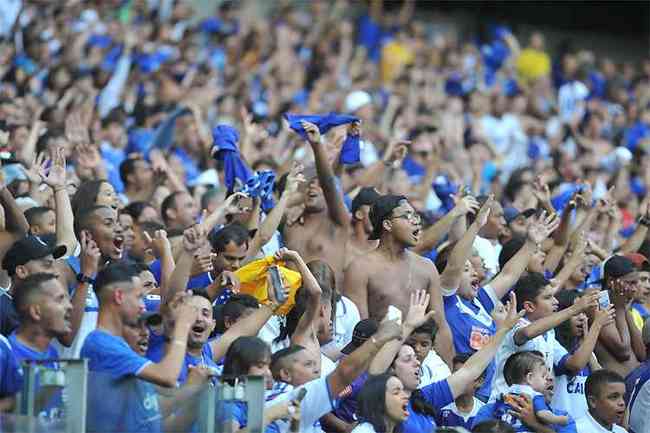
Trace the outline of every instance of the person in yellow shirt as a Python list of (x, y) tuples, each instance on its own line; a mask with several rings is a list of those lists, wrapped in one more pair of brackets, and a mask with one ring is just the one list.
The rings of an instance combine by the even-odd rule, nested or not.
[(529, 83), (534, 81), (549, 74), (551, 70), (551, 61), (549, 56), (544, 50), (544, 38), (542, 34), (538, 32), (534, 32), (530, 38), (529, 44), (520, 54), (516, 61), (516, 68), (519, 78), (524, 81)]
[(635, 253), (631, 253), (624, 256), (633, 261), (637, 270), (638, 280), (636, 287), (636, 292), (630, 308), (630, 313), (635, 324), (639, 330), (642, 330), (645, 322), (650, 315), (650, 263), (643, 254)]
[(404, 67), (413, 63), (415, 56), (405, 31), (401, 31), (396, 34), (394, 39), (388, 42), (382, 47), (381, 56), (381, 75), (383, 83), (388, 83), (394, 80), (402, 71)]

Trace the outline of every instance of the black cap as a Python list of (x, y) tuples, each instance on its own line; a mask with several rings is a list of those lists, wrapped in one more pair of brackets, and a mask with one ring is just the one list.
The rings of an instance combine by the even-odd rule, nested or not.
[(373, 226), (373, 232), (369, 235), (369, 240), (375, 240), (380, 239), (382, 231), (382, 223), (392, 212), (395, 208), (399, 207), (401, 202), (407, 200), (405, 196), (393, 195), (384, 195), (377, 199), (371, 208), (369, 216)]
[(341, 353), (348, 355), (359, 347), (377, 331), (378, 327), (378, 322), (373, 319), (364, 319), (357, 323), (354, 328), (351, 342), (346, 345), (341, 351)]
[(604, 275), (603, 273), (605, 279), (615, 279), (620, 278), (636, 271), (636, 268), (634, 262), (628, 258), (624, 256), (619, 255), (615, 255), (606, 260), (604, 267)]
[(504, 218), (508, 225), (516, 219), (521, 216), (527, 219), (528, 218), (536, 213), (536, 210), (532, 208), (527, 209), (523, 211), (519, 211), (519, 210), (513, 207), (508, 207), (504, 209)]
[(2, 262), (2, 267), (7, 271), (10, 276), (14, 276), (16, 267), (23, 265), (32, 260), (41, 259), (51, 254), (55, 259), (62, 257), (66, 254), (67, 250), (66, 246), (62, 245), (56, 246), (54, 236), (45, 236), (42, 238), (35, 236), (28, 236), (15, 242), (6, 253)]
[(160, 313), (156, 311), (145, 311), (139, 316), (138, 321), (143, 322), (149, 326), (159, 326), (162, 322), (162, 317)]
[(372, 206), (381, 196), (374, 187), (363, 187), (359, 192), (352, 201), (351, 206), (351, 211), (353, 215), (360, 207), (365, 205)]

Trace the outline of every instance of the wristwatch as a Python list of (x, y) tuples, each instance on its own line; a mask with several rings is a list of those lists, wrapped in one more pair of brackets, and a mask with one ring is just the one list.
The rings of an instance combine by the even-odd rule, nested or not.
[(94, 279), (85, 275), (82, 273), (78, 273), (76, 277), (77, 281), (80, 283), (84, 284), (93, 285), (94, 283)]

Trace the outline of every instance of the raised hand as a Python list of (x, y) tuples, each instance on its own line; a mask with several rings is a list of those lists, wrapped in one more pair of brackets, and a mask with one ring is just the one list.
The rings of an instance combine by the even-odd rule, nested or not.
[(306, 182), (303, 172), (305, 167), (300, 163), (294, 162), (290, 171), (288, 175), (287, 175), (285, 191), (290, 194), (298, 191), (301, 185)]
[(426, 312), (429, 305), (430, 295), (426, 290), (419, 290), (417, 291), (411, 292), (409, 309), (405, 318), (403, 326), (411, 330), (418, 328), (428, 321), (434, 318), (434, 311)]
[(315, 124), (305, 121), (301, 121), (301, 125), (305, 131), (307, 135), (308, 141), (312, 144), (316, 144), (321, 142), (321, 134), (318, 128)]
[(411, 141), (403, 140), (399, 140), (401, 141), (391, 142), (386, 149), (384, 159), (384, 164), (394, 167), (399, 167), (406, 156), (408, 152), (408, 148), (411, 144)]
[(87, 169), (93, 170), (97, 168), (102, 163), (102, 159), (98, 149), (95, 145), (89, 144), (79, 144), (75, 149), (77, 153), (77, 162), (83, 167)]
[(97, 274), (99, 266), (99, 261), (101, 257), (101, 253), (91, 234), (87, 231), (83, 230), (80, 235), (80, 244), (81, 248), (80, 261), (80, 270), (82, 274), (88, 277), (93, 277)]
[(560, 223), (560, 219), (556, 213), (547, 216), (545, 211), (540, 216), (540, 217), (533, 221), (529, 226), (527, 235), (529, 240), (536, 244), (540, 244), (549, 237), (552, 232), (556, 230)]
[(183, 231), (183, 246), (186, 252), (193, 254), (200, 248), (202, 247), (207, 240), (205, 231), (201, 225), (195, 225)]
[(537, 200), (541, 203), (551, 203), (551, 194), (548, 186), (539, 175), (535, 180), (532, 185), (533, 189), (533, 194)]
[(388, 320), (384, 319), (379, 325), (378, 329), (373, 336), (378, 343), (382, 345), (392, 340), (401, 340), (402, 332), (402, 327), (399, 325), (397, 320)]
[(289, 261), (294, 261), (294, 262), (298, 261), (302, 258), (301, 257), (298, 252), (284, 248), (280, 248), (274, 255), (274, 259), (276, 260)]
[(486, 225), (490, 214), (493, 202), (493, 198), (491, 195), (481, 208), (476, 216), (475, 223), (479, 229)]
[(150, 235), (145, 231), (144, 234), (145, 240), (154, 253), (155, 257), (160, 258), (167, 251), (171, 251), (171, 245), (167, 236), (167, 232), (164, 230), (158, 230), (154, 232), (154, 238), (152, 239)]
[(451, 196), (453, 201), (455, 205), (453, 211), (457, 216), (464, 216), (470, 213), (473, 214), (478, 210), (480, 206), (477, 200), (473, 196), (469, 195), (463, 195), (463, 190), (461, 189), (455, 194)]
[(493, 318), (498, 329), (509, 330), (526, 314), (524, 310), (517, 312), (517, 302), (515, 293), (511, 291), (510, 297), (505, 306), (501, 304), (493, 311)]
[(361, 122), (357, 121), (350, 124), (347, 129), (347, 135), (355, 136), (359, 136), (361, 133), (360, 123)]
[[(61, 147), (56, 147), (53, 152), (52, 158), (50, 161), (46, 161), (42, 163), (39, 169), (39, 174), (43, 182), (56, 190), (62, 188), (66, 188), (66, 163), (64, 153), (64, 149)], [(48, 163), (50, 164), (48, 169)]]
[[(601, 329), (610, 324), (614, 323), (615, 319), (615, 308), (611, 305), (604, 309), (599, 309), (596, 311), (592, 326), (597, 326)], [(586, 335), (586, 329), (585, 332)]]
[(592, 308), (598, 307), (599, 296), (599, 292), (593, 292), (584, 295), (576, 300), (573, 304), (578, 312), (583, 312)]
[(83, 119), (81, 113), (78, 111), (74, 111), (67, 116), (65, 122), (65, 133), (66, 139), (75, 146), (91, 144), (90, 136), (87, 125), (83, 123)]

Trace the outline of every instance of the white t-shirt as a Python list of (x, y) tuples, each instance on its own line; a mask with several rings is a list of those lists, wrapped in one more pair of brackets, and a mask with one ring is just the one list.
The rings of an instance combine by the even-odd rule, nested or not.
[(351, 433), (376, 433), (376, 431), (371, 424), (367, 423), (362, 423), (353, 429)]
[(283, 341), (275, 343), (274, 340), (280, 335), (280, 331), (283, 319), (278, 316), (272, 316), (266, 323), (258, 333), (258, 337), (267, 343), (270, 347), (272, 353), (274, 353), (289, 346), (290, 343), (288, 338)]
[(477, 250), (479, 255), (482, 259), (488, 271), (488, 275), (486, 275), (486, 279), (489, 280), (493, 278), (499, 271), (499, 267), (498, 258), (502, 248), (500, 244), (493, 244), (490, 240), (477, 236), (473, 243), (473, 247)]
[(496, 368), (492, 386), (492, 392), (490, 398), (490, 402), (494, 402), (500, 395), (509, 389), (504, 377), (503, 371), (506, 360), (513, 354), (522, 351), (539, 351), (544, 355), (545, 363), (551, 372), (553, 369), (568, 352), (556, 339), (553, 329), (528, 341), (520, 346), (515, 343), (514, 338), (516, 332), (532, 323), (525, 318), (522, 318), (505, 337), (498, 350), (495, 358)]
[(420, 367), (420, 380), (419, 389), (432, 383), (442, 381), (451, 375), (451, 371), (447, 365), (434, 350), (431, 350)]
[(571, 81), (561, 86), (559, 90), (558, 97), (559, 112), (561, 120), (564, 122), (569, 122), (575, 118), (584, 116), (585, 110), (585, 102), (589, 94), (588, 88), (581, 81)]
[(321, 360), (321, 377), (325, 377), (327, 376), (335, 370), (337, 364), (325, 355), (322, 353), (320, 354)]
[(354, 328), (359, 321), (361, 320), (358, 308), (355, 303), (345, 296), (340, 296), (340, 298), (337, 302), (336, 307), (336, 315), (335, 319), (333, 340), (323, 347), (328, 347), (333, 344), (339, 351), (344, 348), (347, 344), (351, 342)]
[(636, 382), (630, 399), (629, 408), (629, 424), (630, 430), (636, 433), (642, 433), (650, 431), (650, 375), (646, 372)]
[[(301, 410), (300, 433), (322, 433), (319, 420), (322, 416), (332, 411), (336, 408), (336, 401), (331, 395), (326, 376), (322, 377), (311, 381), (300, 387), (296, 388), (290, 385), (283, 387), (282, 392), (266, 400), (268, 406), (283, 402), (296, 397), (299, 389), (305, 388), (307, 393), (301, 404)], [(279, 420), (274, 422), (282, 433), (288, 432), (290, 424), (285, 420)]]
[(480, 120), (482, 129), (496, 150), (503, 159), (501, 167), (505, 173), (510, 173), (516, 168), (526, 165), (528, 161), (527, 150), (528, 142), (528, 138), (523, 130), (518, 117), (512, 114), (505, 114), (500, 117), (490, 116), (483, 116)]
[[(588, 413), (585, 416), (577, 420), (576, 421), (576, 429), (577, 433), (628, 433), (625, 429), (615, 424), (613, 425), (612, 430), (608, 430), (601, 425)], [(636, 432), (639, 433), (645, 433), (643, 432)]]
[(555, 390), (552, 401), (551, 407), (558, 408), (566, 411), (569, 415), (575, 419), (579, 419), (587, 413), (588, 409), (585, 396), (585, 384), (590, 371), (587, 367), (575, 375), (564, 374), (558, 375), (556, 372), (555, 381)]

